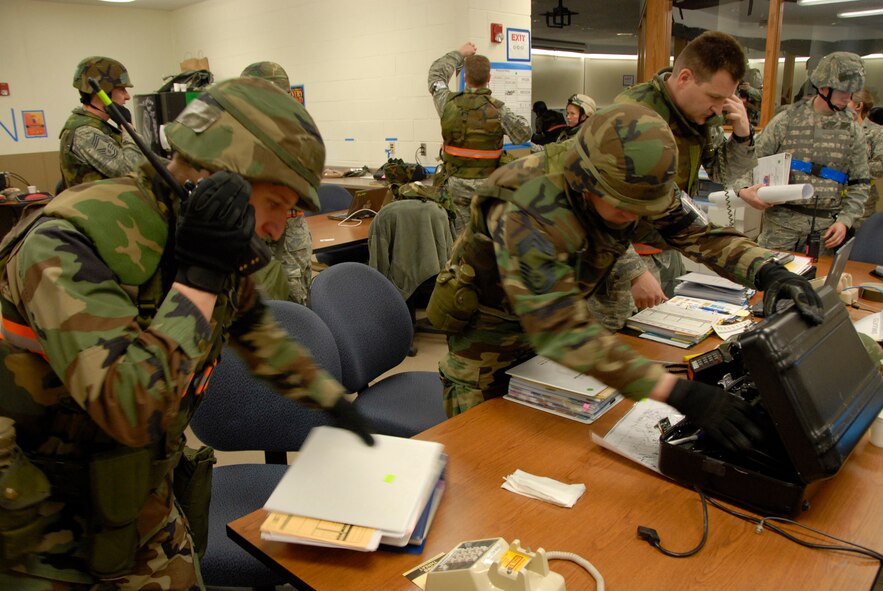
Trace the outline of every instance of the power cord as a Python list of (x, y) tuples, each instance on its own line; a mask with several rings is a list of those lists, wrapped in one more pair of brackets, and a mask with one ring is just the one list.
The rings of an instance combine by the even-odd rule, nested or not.
[(605, 591), (605, 585), (603, 577), (594, 565), (584, 558), (574, 553), (557, 551), (550, 551), (545, 553), (545, 557), (548, 559), (566, 560), (574, 562), (586, 570), (592, 576), (595, 581), (597, 591)]
[(699, 552), (705, 545), (708, 537), (709, 522), (706, 496), (702, 490), (694, 487), (700, 496), (703, 513), (703, 535), (698, 545), (689, 551), (683, 552), (674, 552), (662, 546), (659, 535), (655, 529), (644, 526), (638, 526), (637, 531), (638, 537), (646, 541), (662, 553), (667, 556), (678, 558), (683, 558), (692, 556)]
[[(363, 218), (376, 216), (377, 212), (369, 208), (363, 208), (357, 210), (338, 222), (337, 226), (350, 227), (356, 227), (362, 224)], [(347, 223), (349, 222), (357, 222), (355, 223)]]

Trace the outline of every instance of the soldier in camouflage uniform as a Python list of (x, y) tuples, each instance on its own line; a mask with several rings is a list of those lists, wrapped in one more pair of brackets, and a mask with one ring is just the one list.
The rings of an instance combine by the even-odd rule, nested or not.
[(854, 93), (849, 105), (854, 112), (856, 120), (865, 134), (868, 153), (868, 162), (870, 178), (869, 194), (862, 217), (856, 221), (853, 227), (858, 230), (862, 223), (876, 212), (880, 186), (878, 181), (883, 175), (883, 127), (867, 118), (874, 105), (874, 99), (871, 93), (866, 88)]
[[(639, 103), (658, 113), (670, 126), (678, 148), (678, 167), (674, 183), (687, 199), (698, 191), (699, 167), (703, 166), (713, 180), (728, 186), (741, 175), (753, 169), (756, 164), (753, 141), (753, 132), (745, 107), (735, 93), (737, 85), (745, 74), (745, 56), (737, 40), (721, 32), (706, 32), (689, 43), (678, 56), (672, 69), (665, 69), (650, 81), (629, 88), (614, 100), (618, 103)], [(617, 262), (609, 278), (594, 296), (593, 310), (605, 319), (605, 325), (613, 329), (620, 329), (635, 309), (654, 305), (673, 295), (676, 278), (686, 272), (679, 252), (661, 249), (637, 243), (634, 254), (631, 250)], [(724, 136), (722, 125), (725, 121), (733, 126), (733, 132), (729, 139)]]
[(136, 170), (144, 158), (137, 146), (124, 130), (117, 127), (111, 120), (102, 103), (88, 82), (90, 77), (95, 79), (103, 90), (131, 122), (131, 116), (124, 105), (130, 98), (127, 88), (132, 87), (127, 70), (120, 62), (107, 57), (93, 56), (84, 59), (78, 64), (74, 74), (73, 87), (79, 90), (81, 105), (73, 110), (60, 132), (60, 159), (63, 187), (68, 188), (87, 182), (121, 176)]
[[(0, 250), (0, 296), (3, 338), (0, 342), (0, 414), (15, 419), (20, 449), (50, 480), (53, 494), (39, 509), (49, 522), (25, 555), (9, 561), (10, 548), (4, 544), (0, 588), (39, 591), (75, 589), (200, 589), (202, 585), (187, 523), (178, 510), (171, 471), (183, 446), (183, 433), (227, 340), (255, 374), (271, 382), (283, 396), (330, 411), (339, 423), (372, 442), (362, 419), (342, 396), (346, 390), (315, 363), (305, 348), (290, 339), (263, 303), (250, 276), (241, 276), (242, 262), (250, 259), (253, 236), (280, 238), (290, 208), (318, 209), (317, 189), (324, 161), (324, 145), (314, 122), (299, 103), (269, 83), (252, 77), (220, 82), (191, 102), (165, 132), (174, 154), (167, 168), (179, 183), (198, 182), (183, 204), (148, 164), (127, 177), (78, 186), (51, 201), (42, 213), (15, 228)], [(9, 535), (4, 503), (0, 531)]]
[(574, 137), (578, 133), (583, 122), (595, 112), (597, 107), (594, 99), (584, 94), (574, 94), (568, 98), (565, 110), (565, 116), (566, 126), (561, 132), (557, 139), (558, 142), (563, 142)]
[[(848, 230), (862, 217), (869, 190), (869, 174), (867, 148), (863, 132), (846, 108), (853, 93), (864, 87), (864, 69), (860, 56), (847, 52), (834, 52), (822, 58), (809, 77), (819, 93), (775, 116), (758, 136), (756, 152), (759, 157), (785, 152), (792, 153), (790, 183), (811, 183), (816, 191), (813, 198), (771, 206), (759, 198), (754, 187), (740, 191), (740, 197), (754, 207), (763, 210), (762, 230), (757, 242), (771, 249), (790, 251), (805, 251), (810, 233), (819, 238), (819, 254), (830, 255), (845, 240)], [(745, 185), (751, 184), (746, 175)]]
[[(312, 277), (311, 261), (312, 257), (312, 238), (302, 210), (293, 209), (289, 213), (283, 237), (270, 245), (275, 259), (261, 271), (256, 278), (264, 287), (276, 285), (280, 287), (268, 291), (273, 299), (286, 299), (304, 305), (308, 304), (309, 290)], [(284, 69), (277, 63), (266, 61), (252, 64), (245, 68), (241, 75), (262, 78), (273, 83), (285, 92), (290, 94), (290, 81)]]
[[(472, 203), (471, 226), (455, 241), (449, 266), (437, 283), (426, 312), (436, 326), (444, 326), (443, 318), (463, 319), (449, 324), (448, 357), (440, 363), (447, 414), (454, 415), (507, 392), (507, 369), (535, 355), (543, 355), (576, 371), (588, 373), (633, 399), (649, 396), (676, 407), (729, 447), (748, 447), (755, 430), (745, 419), (742, 401), (712, 387), (678, 378), (633, 351), (600, 325), (585, 304), (633, 239), (679, 250), (730, 279), (765, 290), (765, 304), (772, 307), (779, 298), (790, 297), (813, 322), (821, 322), (821, 302), (807, 281), (771, 260), (773, 253), (761, 248), (731, 228), (712, 227), (673, 196), (677, 151), (668, 124), (644, 106), (625, 104), (602, 109), (589, 119), (563, 159), (563, 171), (546, 173), (546, 152), (535, 153), (498, 169), (478, 191)], [(472, 307), (463, 291), (449, 299), (450, 289), (471, 289), (477, 296)]]
[[(443, 140), (443, 161), (446, 190), (451, 194), (457, 213), (454, 224), (456, 235), (460, 235), (469, 222), (469, 205), (474, 191), (499, 165), (503, 150), (503, 136), (507, 135), (513, 144), (527, 143), (531, 135), (529, 122), (523, 117), (512, 112), (503, 102), (493, 98), (487, 85), (490, 80), (490, 63), (486, 57), (477, 55), (475, 44), (467, 42), (457, 50), (447, 53), (432, 64), (428, 76), (428, 86), (441, 121)], [(452, 75), (465, 67), (465, 91), (451, 92), (448, 83)]]

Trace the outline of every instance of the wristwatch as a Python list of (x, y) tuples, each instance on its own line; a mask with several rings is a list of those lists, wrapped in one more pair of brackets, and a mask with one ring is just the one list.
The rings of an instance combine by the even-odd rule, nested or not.
[(738, 135), (734, 132), (730, 135), (736, 142), (741, 143), (749, 142), (753, 146), (754, 134), (754, 130), (753, 126), (750, 126), (750, 130), (748, 136), (743, 137)]

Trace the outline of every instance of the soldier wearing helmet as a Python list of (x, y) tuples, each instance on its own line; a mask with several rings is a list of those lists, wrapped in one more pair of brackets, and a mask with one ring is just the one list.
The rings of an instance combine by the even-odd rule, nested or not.
[(865, 134), (868, 157), (870, 183), (869, 196), (866, 202), (863, 215), (853, 226), (857, 231), (864, 222), (877, 211), (878, 195), (881, 184), (876, 180), (883, 177), (883, 126), (871, 120), (869, 114), (874, 108), (874, 95), (866, 88), (854, 93), (849, 103), (849, 107), (855, 118)]
[(565, 115), (566, 127), (558, 137), (557, 141), (562, 142), (575, 136), (578, 132), (582, 123), (596, 111), (596, 103), (592, 98), (584, 94), (574, 94), (568, 98), (565, 110)]
[[(257, 272), (255, 277), (259, 283), (263, 285), (272, 299), (289, 300), (303, 305), (307, 305), (312, 274), (311, 264), (312, 254), (312, 238), (302, 210), (294, 209), (289, 212), (283, 237), (270, 243), (274, 259), (265, 268)], [(257, 77), (271, 82), (285, 92), (290, 94), (290, 82), (287, 74), (279, 63), (267, 61), (252, 63), (244, 69), (241, 75), (245, 77)]]
[(189, 505), (173, 493), (172, 470), (180, 457), (186, 428), (225, 343), (238, 350), (252, 371), (269, 381), (282, 396), (329, 411), (338, 423), (372, 442), (364, 421), (343, 397), (346, 390), (277, 324), (242, 264), (251, 258), (252, 236), (279, 239), (291, 208), (318, 209), (317, 189), (325, 155), (323, 141), (310, 115), (294, 99), (263, 79), (239, 78), (218, 83), (190, 103), (166, 131), (174, 153), (167, 169), (180, 184), (197, 183), (183, 202), (146, 163), (135, 175), (75, 187), (52, 200), (43, 211), (14, 227), (0, 256), (0, 289), (3, 320), (0, 344), (0, 415), (15, 419), (22, 455), (43, 471), (52, 491), (23, 506), (49, 518), (32, 520), (26, 546), (14, 548), (15, 556), (3, 555), (2, 588), (50, 588), (51, 581), (73, 583), (84, 588), (193, 589), (202, 588), (190, 530), (201, 531), (191, 512), (184, 521), (178, 509)]
[[(820, 302), (808, 282), (772, 261), (773, 253), (761, 248), (731, 228), (710, 227), (674, 196), (677, 155), (675, 140), (665, 120), (645, 107), (631, 104), (606, 107), (589, 119), (573, 142), (563, 152), (558, 144), (499, 168), (476, 193), (470, 227), (456, 240), (447, 269), (440, 274), (426, 312), (435, 326), (448, 331), (448, 355), (440, 364), (446, 411), (450, 416), (507, 392), (507, 369), (535, 355), (542, 355), (576, 371), (588, 373), (633, 399), (650, 396), (675, 406), (729, 447), (748, 447), (754, 432), (745, 419), (744, 408), (718, 389), (676, 378), (657, 364), (640, 356), (603, 327), (588, 309), (585, 299), (599, 288), (616, 261), (636, 238), (664, 248), (675, 248), (741, 284), (765, 288), (776, 282), (789, 288), (767, 290), (770, 306), (788, 290), (802, 311), (820, 321)], [(730, 434), (722, 423), (737, 425)]]
[[(862, 216), (869, 193), (870, 179), (867, 148), (861, 128), (846, 109), (853, 93), (864, 87), (864, 69), (860, 56), (847, 52), (834, 52), (823, 57), (809, 76), (818, 93), (777, 114), (758, 137), (756, 149), (758, 158), (787, 151), (791, 154), (790, 183), (810, 183), (815, 189), (814, 197), (772, 206), (757, 197), (756, 188), (744, 189), (739, 195), (752, 206), (763, 211), (762, 231), (758, 239), (760, 244), (776, 250), (803, 251), (813, 255), (830, 255), (847, 237), (849, 231)], [(742, 184), (751, 184), (747, 174)]]
[[(511, 143), (518, 144), (527, 142), (531, 135), (529, 122), (523, 117), (514, 113), (501, 101), (493, 97), (488, 86), (491, 76), (490, 61), (484, 56), (476, 54), (476, 46), (469, 41), (456, 50), (448, 53), (433, 62), (428, 75), (429, 90), (440, 118), (443, 138), (444, 184), (451, 195), (455, 208), (454, 228), (458, 236), (469, 222), (469, 205), (473, 192), (499, 165), (503, 154), (504, 136), (508, 136)], [(454, 73), (458, 73), (464, 69), (465, 90), (458, 92), (451, 92), (447, 84)]]
[(127, 89), (133, 87), (126, 69), (119, 61), (101, 56), (91, 56), (80, 61), (76, 68), (73, 79), (73, 87), (79, 91), (81, 105), (75, 108), (63, 127), (60, 136), (60, 161), (63, 187), (69, 188), (82, 183), (125, 175), (136, 170), (144, 157), (132, 139), (112, 121), (104, 106), (88, 82), (89, 78), (94, 78), (102, 89), (131, 121), (131, 116), (124, 104), (131, 98)]

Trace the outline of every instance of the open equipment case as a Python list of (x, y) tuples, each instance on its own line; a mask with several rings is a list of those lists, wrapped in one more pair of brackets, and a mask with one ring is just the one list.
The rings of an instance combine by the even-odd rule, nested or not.
[(734, 453), (723, 449), (708, 437), (675, 444), (668, 443), (695, 434), (698, 430), (685, 419), (661, 436), (660, 471), (674, 480), (765, 515), (794, 516), (808, 509), (816, 485), (837, 473), (883, 406), (883, 379), (863, 347), (845, 307), (834, 290), (825, 285), (818, 290), (824, 306), (824, 323), (813, 327), (801, 317), (792, 302), (787, 302), (773, 315), (709, 353), (693, 365), (695, 380), (717, 385), (747, 401), (765, 438), (751, 453)]

